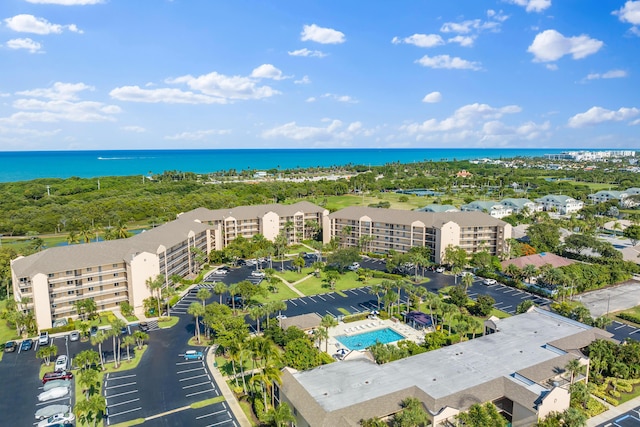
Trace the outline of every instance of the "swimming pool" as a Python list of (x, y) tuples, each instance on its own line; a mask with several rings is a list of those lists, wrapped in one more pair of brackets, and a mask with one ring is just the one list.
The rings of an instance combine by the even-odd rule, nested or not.
[(340, 343), (350, 350), (363, 350), (378, 342), (385, 344), (387, 344), (407, 338), (390, 328), (381, 329), (348, 336), (346, 335), (340, 335), (335, 337)]

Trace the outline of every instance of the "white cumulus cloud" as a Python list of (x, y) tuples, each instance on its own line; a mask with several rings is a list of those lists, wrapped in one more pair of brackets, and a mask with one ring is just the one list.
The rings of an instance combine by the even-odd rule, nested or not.
[(348, 103), (358, 103), (358, 101), (347, 95), (339, 95), (331, 93), (326, 93), (320, 96), (323, 98), (329, 98), (335, 100), (339, 102)]
[(602, 79), (606, 79), (623, 78), (628, 76), (628, 73), (624, 70), (612, 70), (602, 73), (591, 73), (587, 75), (586, 79), (589, 80)]
[(7, 41), (6, 46), (11, 49), (17, 50), (19, 49), (23, 49), (27, 50), (31, 53), (36, 53), (41, 52), (42, 46), (41, 44), (29, 38), (19, 38), (17, 39), (12, 39)]
[(418, 47), (428, 48), (438, 46), (444, 44), (444, 40), (440, 35), (436, 34), (414, 34), (404, 38), (395, 37), (391, 40), (393, 44), (398, 44), (402, 43), (414, 45)]
[(528, 52), (533, 53), (535, 62), (548, 62), (555, 61), (566, 55), (571, 55), (573, 59), (581, 59), (596, 53), (604, 46), (603, 42), (585, 35), (570, 37), (566, 37), (555, 30), (546, 30), (536, 35), (532, 43), (528, 48)]
[(310, 50), (306, 48), (302, 48), (304, 49), (300, 49), (292, 51), (288, 51), (288, 55), (292, 56), (311, 57), (315, 57), (322, 58), (328, 55), (322, 52), (323, 51), (314, 50)]
[(442, 100), (442, 96), (440, 92), (436, 91), (434, 91), (424, 96), (424, 97), (421, 102), (428, 103), (437, 103), (441, 101)]
[(169, 140), (202, 140), (209, 136), (216, 135), (222, 135), (231, 133), (231, 130), (219, 130), (212, 129), (208, 130), (202, 130), (190, 132), (183, 132), (178, 134), (166, 136), (165, 135), (164, 139)]
[(112, 98), (122, 101), (150, 103), (185, 104), (222, 104), (227, 103), (225, 99), (195, 93), (174, 88), (143, 89), (137, 86), (124, 86), (115, 88), (109, 93)]
[(265, 79), (282, 80), (288, 78), (285, 76), (283, 76), (282, 71), (277, 68), (271, 64), (263, 64), (253, 70), (251, 74), (251, 77), (259, 79)]
[(310, 84), (311, 82), (310, 78), (306, 75), (305, 74), (302, 78), (294, 81), (295, 84)]
[(541, 12), (545, 10), (551, 6), (551, 0), (505, 0), (506, 2), (524, 7), (527, 12)]
[(630, 32), (640, 37), (640, 30), (638, 26), (640, 26), (640, 1), (632, 1), (630, 0), (625, 3), (623, 7), (618, 10), (612, 12), (613, 14), (618, 16), (619, 20), (622, 22), (628, 23), (632, 25)]
[(144, 127), (133, 125), (129, 125), (131, 126), (124, 126), (120, 128), (128, 132), (140, 133), (143, 133), (147, 131)]
[(268, 86), (259, 86), (257, 81), (251, 77), (239, 76), (228, 76), (215, 72), (195, 77), (190, 75), (183, 76), (165, 81), (170, 84), (185, 84), (193, 90), (199, 91), (206, 95), (232, 100), (237, 100), (259, 99), (271, 97), (281, 93)]
[(373, 134), (373, 130), (368, 130), (364, 128), (361, 122), (353, 122), (345, 127), (342, 121), (338, 120), (324, 120), (328, 122), (327, 127), (317, 126), (299, 126), (295, 121), (263, 131), (261, 136), (266, 139), (283, 138), (298, 141), (325, 142), (328, 141), (348, 141), (359, 135), (370, 136)]
[(60, 34), (66, 29), (73, 32), (82, 33), (82, 31), (78, 29), (76, 25), (66, 25), (52, 24), (43, 18), (39, 18), (29, 14), (20, 14), (4, 20), (7, 27), (13, 31), (37, 34), (41, 35), (54, 34)]
[(68, 6), (81, 5), (91, 5), (100, 4), (105, 2), (105, 0), (25, 0), (29, 3), (38, 4), (48, 4)]
[(416, 61), (416, 62), (425, 67), (437, 69), (463, 69), (480, 70), (481, 68), (480, 63), (466, 60), (456, 57), (451, 57), (448, 55), (439, 55), (431, 57), (426, 55)]
[(79, 83), (73, 83), (55, 82), (51, 88), (40, 88), (29, 90), (16, 92), (17, 95), (30, 97), (45, 98), (53, 100), (75, 100), (79, 99), (78, 93), (86, 90), (93, 91), (93, 87), (81, 82)]
[(301, 41), (312, 41), (323, 44), (340, 44), (346, 41), (345, 34), (334, 29), (328, 28), (320, 27), (315, 24), (310, 25), (304, 25), (301, 35)]
[(456, 43), (463, 47), (472, 47), (475, 41), (475, 36), (466, 36), (458, 35), (447, 40), (448, 43)]
[(568, 126), (572, 128), (579, 128), (591, 125), (593, 125), (609, 121), (614, 121), (618, 122), (628, 120), (637, 117), (640, 113), (640, 109), (634, 107), (630, 108), (623, 107), (617, 110), (610, 110), (600, 107), (594, 106), (585, 112), (576, 114), (568, 120)]

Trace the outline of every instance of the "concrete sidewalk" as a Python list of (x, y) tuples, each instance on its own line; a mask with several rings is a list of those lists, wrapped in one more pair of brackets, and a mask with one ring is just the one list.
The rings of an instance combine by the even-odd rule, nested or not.
[(241, 427), (251, 427), (252, 425), (240, 405), (235, 396), (228, 386), (227, 382), (215, 364), (215, 360), (216, 346), (214, 346), (207, 352), (206, 361), (207, 365), (214, 378), (216, 383), (234, 415), (238, 421)]
[(610, 407), (610, 409), (594, 417), (587, 420), (587, 427), (595, 427), (608, 422), (612, 422), (619, 417), (625, 413), (639, 406), (640, 406), (640, 396), (616, 407)]

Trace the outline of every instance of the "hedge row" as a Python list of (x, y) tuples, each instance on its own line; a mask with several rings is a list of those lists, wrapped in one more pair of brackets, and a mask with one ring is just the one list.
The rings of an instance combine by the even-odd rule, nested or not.
[(629, 321), (636, 324), (640, 324), (640, 316), (634, 314), (628, 313), (624, 313), (624, 312), (616, 315), (618, 318)]

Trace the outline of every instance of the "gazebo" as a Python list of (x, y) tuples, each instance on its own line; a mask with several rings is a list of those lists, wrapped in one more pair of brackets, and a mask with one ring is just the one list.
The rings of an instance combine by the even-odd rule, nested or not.
[(420, 311), (412, 311), (406, 314), (406, 323), (416, 329), (423, 330), (421, 329), (429, 328), (433, 326), (432, 324), (431, 317), (425, 313)]

